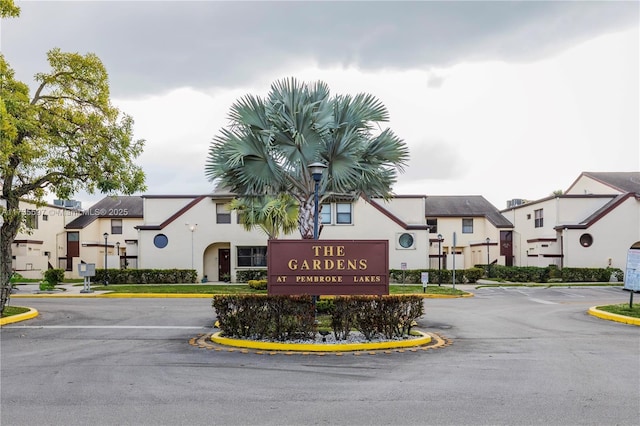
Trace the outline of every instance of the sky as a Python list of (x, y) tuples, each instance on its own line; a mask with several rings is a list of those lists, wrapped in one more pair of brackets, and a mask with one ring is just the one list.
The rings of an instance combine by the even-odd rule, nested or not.
[[(109, 72), (112, 102), (135, 120), (134, 137), (146, 140), (144, 154), (137, 160), (147, 174), (147, 194), (208, 194), (214, 189), (203, 173), (210, 141), (228, 124), (229, 107), (246, 93), (265, 97), (272, 82), (290, 76), (306, 82), (326, 81), (333, 94), (371, 93), (389, 108), (389, 126), (410, 148), (410, 163), (392, 190), (399, 195), (481, 195), (502, 210), (508, 199), (519, 198), (535, 200), (568, 188), (582, 171), (640, 171), (639, 44), (640, 3), (636, 1), (535, 1), (403, 2), (357, 1), (235, 1), (17, 1), (22, 16), (0, 22), (0, 48), (19, 79), (33, 87), (33, 74), (47, 70), (46, 52), (57, 46), (64, 51), (98, 54)], [(104, 196), (80, 193), (75, 196), (87, 207)]]

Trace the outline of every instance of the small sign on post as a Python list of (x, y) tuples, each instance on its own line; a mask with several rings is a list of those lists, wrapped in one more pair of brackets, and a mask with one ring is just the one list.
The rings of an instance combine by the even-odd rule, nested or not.
[(427, 285), (429, 281), (429, 273), (427, 272), (421, 272), (421, 280), (423, 288), (423, 293), (427, 293), (426, 292)]
[(630, 296), (629, 307), (633, 308), (633, 293), (640, 290), (640, 249), (632, 249), (634, 248), (628, 250), (626, 268), (624, 278), (624, 289), (630, 291)]
[(95, 276), (95, 263), (79, 263), (78, 266), (78, 272), (80, 276), (84, 278), (84, 283), (83, 290), (79, 291), (82, 293), (89, 293), (93, 292), (90, 287), (90, 277)]

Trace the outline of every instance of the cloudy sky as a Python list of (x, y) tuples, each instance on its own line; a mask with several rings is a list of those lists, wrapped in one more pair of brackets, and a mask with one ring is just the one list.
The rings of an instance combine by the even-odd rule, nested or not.
[[(326, 80), (334, 94), (367, 92), (376, 96), (390, 109), (390, 127), (410, 146), (411, 163), (394, 188), (396, 194), (452, 195), (482, 195), (500, 209), (512, 198), (538, 199), (570, 186), (582, 171), (640, 171), (639, 106), (639, 3), (635, 1), (605, 2), (483, 2), (391, 2), (361, 1), (349, 2), (95, 1), (17, 1), (22, 10), (20, 19), (1, 21), (0, 48), (20, 79), (31, 85), (34, 73), (47, 70), (46, 52), (56, 46), (65, 51), (97, 53), (109, 71), (113, 103), (135, 119), (135, 136), (147, 140), (140, 162), (147, 174), (148, 194), (183, 194), (210, 193), (213, 185), (203, 176), (208, 144), (226, 123), (230, 104), (247, 93), (266, 95), (272, 82), (291, 75), (305, 81)], [(103, 196), (78, 194), (86, 207)]]

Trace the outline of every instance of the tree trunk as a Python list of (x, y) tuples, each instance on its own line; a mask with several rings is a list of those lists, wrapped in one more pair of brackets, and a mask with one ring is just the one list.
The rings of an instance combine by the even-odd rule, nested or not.
[(10, 280), (13, 272), (12, 265), (12, 253), (11, 246), (17, 234), (21, 221), (21, 215), (19, 211), (19, 200), (13, 196), (6, 199), (7, 204), (6, 209), (3, 213), (4, 222), (0, 228), (0, 312), (3, 312), (9, 300), (11, 291), (11, 284)]
[(303, 239), (313, 239), (314, 235), (314, 216), (315, 210), (314, 195), (306, 199), (302, 200), (299, 199), (299, 209), (298, 222), (300, 234)]

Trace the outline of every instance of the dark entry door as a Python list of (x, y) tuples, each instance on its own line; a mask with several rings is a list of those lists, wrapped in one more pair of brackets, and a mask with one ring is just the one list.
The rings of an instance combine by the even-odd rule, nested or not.
[(79, 238), (79, 232), (67, 232), (67, 242), (66, 265), (66, 270), (69, 271), (73, 270), (73, 257), (79, 257), (79, 251), (80, 247)]
[(500, 231), (500, 255), (505, 256), (505, 266), (513, 266), (513, 241), (512, 243), (513, 231)]
[(225, 277), (230, 276), (230, 249), (219, 249), (218, 254), (219, 252), (218, 261), (219, 259), (218, 270), (218, 280), (223, 281)]

